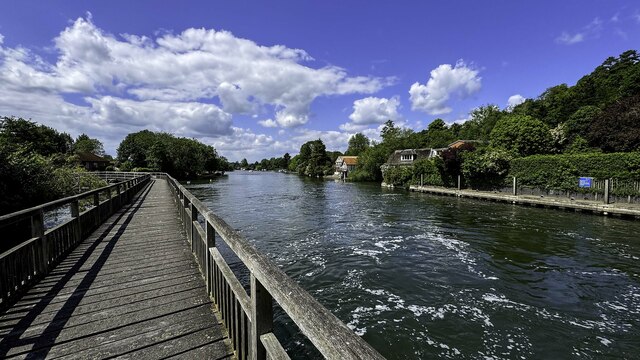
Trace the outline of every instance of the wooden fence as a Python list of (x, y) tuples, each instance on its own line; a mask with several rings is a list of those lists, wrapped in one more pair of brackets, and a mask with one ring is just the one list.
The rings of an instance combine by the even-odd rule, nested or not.
[[(12, 244), (0, 256), (0, 309), (6, 308), (39, 279), (46, 275), (64, 256), (120, 208), (131, 201), (134, 196), (149, 182), (150, 177), (147, 173), (115, 184), (6, 215), (0, 217), (0, 234), (3, 234), (0, 241), (1, 245)], [(70, 208), (70, 219), (47, 230), (44, 221), (44, 213), (62, 207)], [(26, 227), (25, 231), (13, 232), (4, 230), (15, 227)], [(26, 233), (30, 234), (25, 238), (11, 238), (17, 234)], [(84, 211), (80, 204), (90, 204)]]
[[(273, 301), (277, 302), (284, 311), (326, 359), (384, 359), (381, 355), (377, 352), (275, 265), (271, 260), (259, 252), (240, 235), (174, 179), (167, 174), (166, 178), (171, 188), (193, 252), (205, 279), (209, 295), (222, 315), (238, 359), (290, 359), (273, 333)], [(216, 246), (218, 239), (222, 239), (250, 271), (250, 292), (249, 295), (231, 270)]]

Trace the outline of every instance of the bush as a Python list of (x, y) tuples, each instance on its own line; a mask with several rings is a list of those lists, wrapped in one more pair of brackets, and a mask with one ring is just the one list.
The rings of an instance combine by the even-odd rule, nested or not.
[(443, 181), (442, 162), (441, 158), (429, 159), (424, 158), (416, 161), (413, 166), (413, 175), (411, 181), (412, 184), (416, 185), (420, 185), (422, 176), (422, 182), (424, 185), (439, 186), (446, 186), (445, 182)]
[(390, 185), (399, 186), (408, 186), (414, 175), (414, 166), (397, 166), (388, 168), (384, 173), (383, 178), (384, 182)]
[(513, 157), (511, 153), (505, 150), (497, 149), (490, 149), (482, 151), (465, 152), (463, 156), (462, 171), (465, 179), (472, 188), (486, 190), (504, 187), (506, 177), (509, 172), (510, 164)]

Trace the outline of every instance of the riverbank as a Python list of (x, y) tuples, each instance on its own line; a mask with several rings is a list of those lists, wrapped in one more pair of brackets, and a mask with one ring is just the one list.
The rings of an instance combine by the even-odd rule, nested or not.
[(588, 212), (601, 215), (608, 216), (608, 215), (640, 219), (640, 205), (636, 204), (615, 203), (607, 204), (600, 202), (585, 200), (577, 200), (569, 198), (547, 198), (539, 196), (525, 195), (509, 195), (502, 193), (472, 190), (461, 190), (436, 187), (411, 185), (408, 190), (415, 192), (470, 198), (531, 206), (552, 208), (562, 210), (569, 210), (579, 212)]

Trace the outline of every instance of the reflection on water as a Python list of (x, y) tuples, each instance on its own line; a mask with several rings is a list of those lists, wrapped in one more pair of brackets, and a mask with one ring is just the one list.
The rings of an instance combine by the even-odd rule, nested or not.
[[(640, 222), (478, 201), (386, 190), (376, 185), (317, 181), (286, 174), (235, 172), (212, 183), (189, 185), (189, 189), (241, 233), (357, 333), (389, 359), (422, 358), (521, 358), (636, 357), (640, 346)], [(286, 345), (296, 351), (303, 351), (297, 336)], [(283, 328), (281, 333), (294, 330)]]

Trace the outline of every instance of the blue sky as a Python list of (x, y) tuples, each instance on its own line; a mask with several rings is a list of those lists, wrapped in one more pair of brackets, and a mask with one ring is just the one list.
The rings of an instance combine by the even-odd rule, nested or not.
[(231, 160), (247, 159), (254, 161), (288, 152), (295, 154), (303, 142), (321, 137), (330, 150), (345, 150), (349, 137), (358, 131), (376, 139), (381, 124), (388, 119), (418, 131), (438, 117), (450, 123), (465, 121), (473, 108), (486, 104), (507, 105), (538, 95), (548, 87), (562, 83), (573, 84), (609, 56), (640, 47), (640, 3), (633, 1), (600, 0), (538, 1), (401, 1), (387, 2), (355, 1), (106, 1), (26, 1), (0, 3), (0, 114), (26, 117), (76, 136), (83, 132), (104, 142), (107, 152), (112, 154), (126, 134), (146, 128), (196, 138), (215, 147)]

